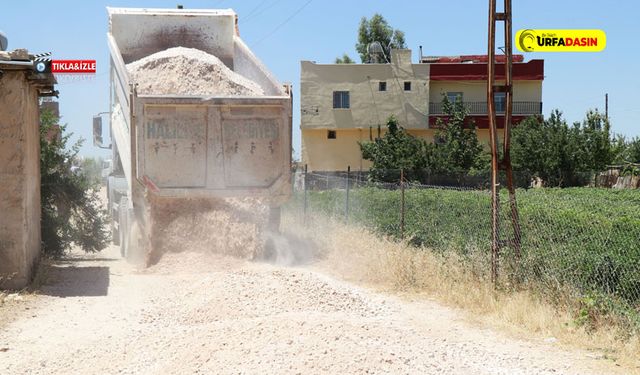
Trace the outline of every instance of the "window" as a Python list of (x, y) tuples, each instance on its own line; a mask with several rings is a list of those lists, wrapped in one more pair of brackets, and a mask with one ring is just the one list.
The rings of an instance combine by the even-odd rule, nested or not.
[(461, 92), (447, 92), (446, 95), (447, 99), (450, 103), (454, 103), (458, 100), (461, 100), (459, 101), (463, 102), (463, 93)]
[(379, 91), (386, 91), (387, 89), (387, 85), (386, 81), (382, 81), (380, 82), (379, 83)]
[(404, 84), (404, 91), (411, 91), (411, 81), (405, 81)]
[(333, 94), (333, 107), (334, 109), (338, 109), (343, 108), (341, 109), (346, 109), (350, 108), (350, 104), (349, 91), (334, 91)]
[(334, 130), (328, 130), (327, 135), (327, 139), (336, 139), (336, 131)]
[(502, 92), (498, 92), (494, 93), (494, 100), (495, 102), (496, 112), (503, 112), (505, 111), (506, 103), (506, 93)]

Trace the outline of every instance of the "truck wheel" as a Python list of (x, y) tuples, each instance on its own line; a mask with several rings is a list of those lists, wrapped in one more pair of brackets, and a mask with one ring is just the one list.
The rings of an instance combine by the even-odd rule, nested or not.
[(119, 231), (118, 229), (119, 239), (120, 253), (122, 257), (126, 257), (127, 253), (128, 237), (129, 230), (128, 215), (128, 200), (126, 196), (124, 196), (120, 199), (118, 211), (119, 215)]

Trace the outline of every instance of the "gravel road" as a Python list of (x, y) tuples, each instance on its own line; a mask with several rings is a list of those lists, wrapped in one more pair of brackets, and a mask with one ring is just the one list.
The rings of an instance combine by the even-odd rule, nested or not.
[(288, 268), (219, 256), (188, 253), (168, 255), (160, 264), (140, 272), (118, 257), (118, 249), (113, 247), (97, 255), (76, 254), (67, 261), (51, 267), (41, 293), (0, 307), (0, 314), (13, 314), (0, 330), (0, 374), (134, 374), (177, 374), (194, 373), (217, 374), (595, 374), (610, 373), (609, 362), (589, 358), (585, 352), (561, 350), (555, 343), (517, 340), (491, 330), (470, 325), (455, 311), (428, 300), (413, 302), (363, 289), (329, 277), (319, 268)]

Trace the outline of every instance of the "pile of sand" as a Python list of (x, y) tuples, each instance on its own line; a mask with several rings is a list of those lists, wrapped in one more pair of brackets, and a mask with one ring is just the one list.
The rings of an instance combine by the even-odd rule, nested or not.
[(231, 70), (217, 57), (197, 49), (180, 47), (174, 47), (145, 57), (126, 65), (128, 71), (132, 81), (138, 84), (138, 94), (173, 95), (189, 95), (200, 96), (204, 95), (227, 96), (259, 96), (264, 95), (262, 88), (256, 83)]

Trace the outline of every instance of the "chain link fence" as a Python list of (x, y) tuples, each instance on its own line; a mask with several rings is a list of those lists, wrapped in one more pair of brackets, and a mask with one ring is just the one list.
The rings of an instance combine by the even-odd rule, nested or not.
[[(500, 197), (500, 234), (501, 242), (498, 267), (498, 288), (532, 289), (557, 302), (579, 303), (621, 320), (636, 332), (640, 331), (640, 190), (581, 187), (577, 188), (534, 188), (517, 190), (520, 231), (520, 252), (516, 248), (507, 191), (503, 188)], [(454, 176), (432, 176), (433, 185), (400, 180), (401, 171), (389, 171), (388, 176), (398, 175), (397, 182), (370, 182), (364, 173), (297, 173), (295, 194), (287, 209), (310, 226), (319, 215), (368, 227), (379, 234), (405, 240), (418, 248), (444, 256), (455, 254), (469, 271), (481, 278), (489, 280), (491, 271), (491, 196), (485, 181), (470, 177), (463, 181)]]

